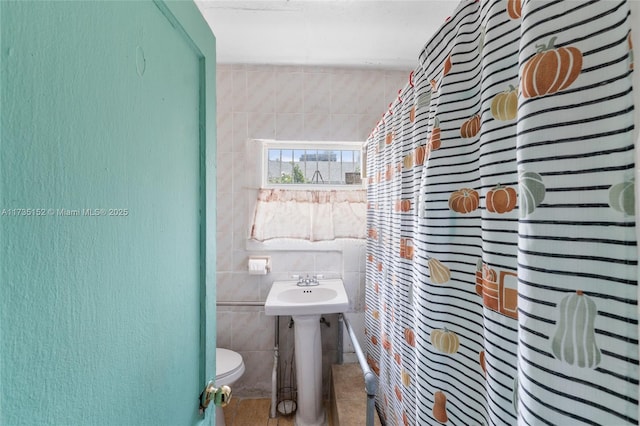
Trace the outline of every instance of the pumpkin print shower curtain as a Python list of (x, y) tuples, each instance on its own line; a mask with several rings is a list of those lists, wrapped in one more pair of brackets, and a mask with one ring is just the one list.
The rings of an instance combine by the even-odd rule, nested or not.
[(419, 54), (419, 64), (367, 141), (368, 224), (366, 310), (367, 361), (379, 378), (377, 409), (388, 425), (397, 425), (638, 424), (638, 388), (637, 255), (635, 224), (631, 20), (625, 1), (470, 1), (463, 1)]

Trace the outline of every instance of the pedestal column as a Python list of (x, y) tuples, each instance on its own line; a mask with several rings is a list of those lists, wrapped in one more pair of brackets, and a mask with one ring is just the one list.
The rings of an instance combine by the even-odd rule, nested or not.
[(325, 414), (322, 402), (322, 357), (320, 315), (302, 315), (293, 317), (294, 323), (295, 356), (297, 383), (297, 399), (296, 426), (323, 426), (325, 422)]

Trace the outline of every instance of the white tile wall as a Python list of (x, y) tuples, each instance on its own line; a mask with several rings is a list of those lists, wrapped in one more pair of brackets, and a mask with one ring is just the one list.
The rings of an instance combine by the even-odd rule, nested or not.
[[(249, 276), (246, 271), (249, 254), (246, 247), (250, 219), (259, 179), (259, 164), (256, 147), (248, 138), (323, 141), (327, 140), (364, 141), (401, 88), (407, 83), (409, 72), (317, 67), (240, 65), (218, 65), (217, 74), (218, 167), (217, 226), (217, 299), (223, 301), (264, 301), (274, 280), (287, 278), (293, 273), (331, 273), (343, 277), (350, 299), (352, 312), (361, 314), (364, 309), (364, 286), (365, 252), (364, 242), (343, 243), (338, 251), (315, 252), (309, 251), (271, 251), (273, 272), (265, 276)], [(265, 316), (262, 307), (225, 307), (218, 307), (217, 322), (217, 345), (242, 353), (246, 368), (245, 376), (233, 387), (234, 394), (241, 397), (269, 397), (271, 390), (271, 376), (273, 361), (274, 318)], [(325, 384), (328, 384), (328, 371), (336, 356), (337, 316), (326, 316), (332, 327), (322, 329), (323, 337)], [(289, 359), (293, 331), (287, 327), (288, 317), (281, 320), (281, 360)]]

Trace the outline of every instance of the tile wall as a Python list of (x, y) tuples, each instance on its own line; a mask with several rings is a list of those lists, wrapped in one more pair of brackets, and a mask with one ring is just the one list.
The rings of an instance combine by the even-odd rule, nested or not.
[[(343, 277), (350, 299), (354, 324), (362, 324), (364, 305), (365, 246), (364, 241), (347, 241), (319, 251), (303, 247), (297, 249), (273, 250), (263, 245), (248, 244), (247, 237), (258, 186), (260, 169), (258, 145), (253, 139), (328, 141), (364, 141), (398, 92), (407, 83), (409, 72), (343, 68), (236, 65), (217, 65), (217, 108), (218, 134), (217, 141), (217, 301), (264, 302), (273, 280), (289, 278), (291, 274), (322, 273), (326, 275)], [(275, 319), (265, 315), (261, 306), (219, 306), (217, 317), (217, 346), (239, 351), (247, 367), (244, 376), (234, 387), (234, 394), (241, 397), (269, 397), (271, 392)], [(328, 388), (330, 365), (336, 361), (337, 316), (329, 314), (330, 327), (323, 327), (323, 333), (325, 392)], [(280, 350), (282, 366), (292, 359), (293, 329), (288, 327), (289, 317), (280, 319)], [(248, 257), (253, 254), (272, 256), (272, 273), (263, 276), (250, 276), (247, 272)]]

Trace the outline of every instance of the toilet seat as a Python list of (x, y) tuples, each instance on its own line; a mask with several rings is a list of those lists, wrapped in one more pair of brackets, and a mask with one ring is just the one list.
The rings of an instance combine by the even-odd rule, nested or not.
[(242, 356), (236, 352), (222, 348), (216, 348), (216, 386), (229, 385), (241, 377), (245, 370), (245, 367), (243, 361)]

